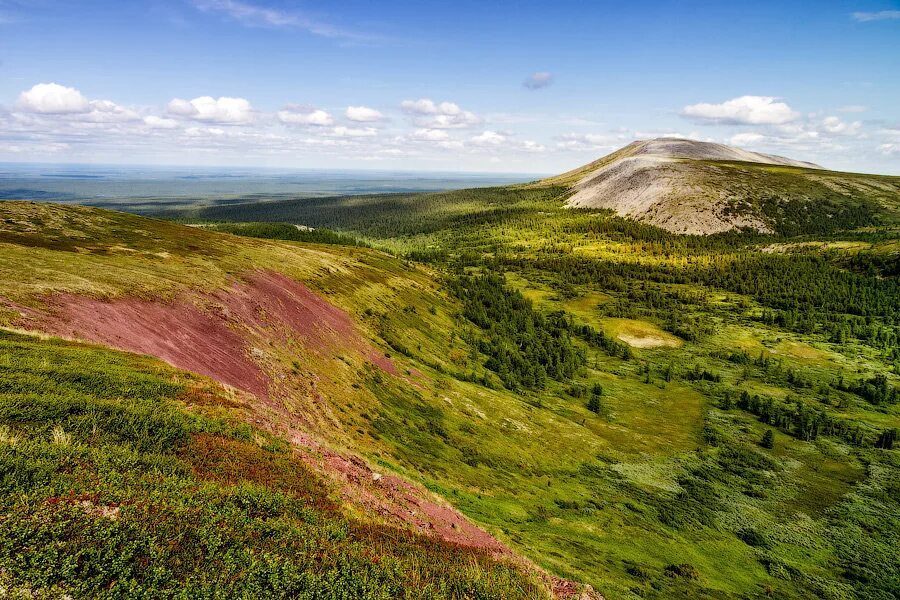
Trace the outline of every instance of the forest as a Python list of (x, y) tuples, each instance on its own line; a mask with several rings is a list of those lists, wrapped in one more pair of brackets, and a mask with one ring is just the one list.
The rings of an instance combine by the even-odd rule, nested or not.
[[(468, 409), (456, 417), (448, 404), (394, 398), (373, 382), (387, 405), (378, 420), (378, 435), (419, 469), (429, 469), (425, 484), (443, 490), (479, 521), (496, 528), (542, 564), (589, 582), (616, 598), (894, 598), (900, 586), (900, 513), (898, 441), (900, 422), (900, 281), (897, 277), (899, 229), (871, 202), (846, 203), (836, 194), (821, 202), (798, 202), (762, 196), (753, 200), (777, 223), (774, 232), (735, 231), (705, 236), (676, 234), (601, 210), (563, 208), (564, 187), (532, 185), (435, 193), (300, 199), (169, 212), (165, 217), (273, 239), (301, 239), (294, 225), (327, 229), (318, 242), (364, 244), (434, 271), (457, 306), (452, 315), (450, 365), (438, 364), (424, 349), (397, 334), (398, 322), (441, 316), (433, 309), (377, 316), (381, 334), (391, 348), (436, 370), (442, 397), (459, 384), (469, 398), (492, 394), (490, 427), (476, 426)], [(511, 456), (507, 445), (518, 430), (537, 436), (536, 420), (547, 417), (573, 425), (580, 433), (554, 439), (556, 454), (580, 456), (570, 467)], [(524, 406), (531, 417), (516, 416), (500, 397)], [(420, 434), (408, 433), (414, 414)], [(605, 533), (584, 537), (584, 527)]]

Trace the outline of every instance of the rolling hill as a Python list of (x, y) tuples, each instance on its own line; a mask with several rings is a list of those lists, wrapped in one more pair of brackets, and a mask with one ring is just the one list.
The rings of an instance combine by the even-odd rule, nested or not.
[[(422, 332), (452, 330), (452, 308), (429, 274), (376, 251), (340, 246), (306, 246), (241, 238), (103, 210), (22, 202), (0, 202), (0, 361), (0, 471), (4, 476), (0, 589), (21, 594), (62, 590), (80, 596), (138, 597), (207, 594), (324, 598), (570, 597), (581, 588), (536, 568), (421, 485), (407, 480), (392, 454), (391, 428), (375, 425), (407, 403), (418, 403), (438, 372), (453, 371), (447, 339)], [(392, 331), (427, 352), (429, 363), (420, 365), (390, 354), (377, 330)], [(33, 553), (38, 540), (53, 540), (56, 555)], [(52, 561), (60, 552), (83, 567), (66, 570)], [(199, 525), (189, 536), (172, 533), (186, 519)], [(60, 524), (61, 540), (42, 528), (47, 521)], [(386, 395), (401, 403), (391, 410), (380, 398)], [(15, 562), (28, 550), (29, 563)], [(433, 406), (422, 415), (440, 415)]]
[[(431, 193), (295, 199), (168, 212), (194, 226), (100, 209), (27, 202), (0, 203), (0, 591), (77, 598), (206, 595), (329, 598), (577, 598), (606, 598), (799, 599), (887, 598), (898, 585), (900, 382), (900, 285), (895, 270), (900, 244), (886, 212), (873, 227), (811, 218), (802, 235), (766, 234), (681, 235), (601, 209), (569, 210), (569, 181)], [(726, 162), (736, 169), (762, 168), (829, 173), (805, 167)]]
[(720, 144), (682, 139), (661, 138), (635, 142), (586, 166), (540, 182), (534, 185), (567, 185), (573, 191), (566, 204), (573, 208), (611, 209), (618, 213), (677, 233), (708, 234), (746, 228), (763, 232), (800, 233), (814, 220), (824, 220), (837, 229), (875, 224), (886, 215), (895, 220), (900, 212), (900, 178), (835, 172), (810, 163), (740, 149)]

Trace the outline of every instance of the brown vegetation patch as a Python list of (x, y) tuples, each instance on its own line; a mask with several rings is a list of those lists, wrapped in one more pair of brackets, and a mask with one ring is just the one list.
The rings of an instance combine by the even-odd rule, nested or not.
[(269, 452), (253, 444), (219, 436), (201, 434), (193, 437), (182, 451), (182, 457), (190, 463), (198, 477), (232, 485), (244, 482), (251, 482), (291, 496), (304, 499), (321, 510), (337, 511), (337, 507), (328, 497), (323, 481), (302, 461), (292, 454), (280, 454)]

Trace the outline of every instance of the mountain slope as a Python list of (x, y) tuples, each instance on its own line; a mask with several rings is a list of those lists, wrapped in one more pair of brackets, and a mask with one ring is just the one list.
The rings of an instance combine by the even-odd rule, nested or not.
[[(0, 326), (29, 330), (33, 361), (0, 347), (0, 374), (33, 386), (24, 392), (0, 379), (0, 494), (29, 499), (1, 517), (18, 523), (24, 507), (64, 504), (68, 512), (28, 514), (23, 529), (0, 528), (0, 566), (16, 585), (47, 586), (34, 576), (76, 558), (89, 567), (120, 551), (101, 536), (85, 556), (74, 543), (30, 566), (15, 561), (36, 533), (57, 549), (57, 519), (84, 512), (77, 526), (117, 535), (126, 544), (144, 542), (141, 531), (88, 528), (124, 498), (157, 513), (184, 506), (173, 519), (187, 520), (206, 496), (169, 494), (174, 484), (205, 489), (212, 470), (228, 497), (230, 531), (295, 533), (282, 493), (281, 449), (311, 468), (336, 505), (366, 523), (464, 546), (459, 560), (490, 553), (473, 577), (460, 579), (424, 553), (421, 566), (381, 559), (384, 536), (342, 538), (386, 569), (396, 567), (432, 581), (473, 597), (569, 597), (578, 588), (528, 567), (505, 571), (510, 588), (489, 574), (517, 562), (506, 546), (560, 577), (588, 583), (611, 597), (627, 599), (881, 598), (896, 588), (900, 498), (891, 493), (900, 473), (894, 441), (900, 433), (900, 336), (896, 230), (886, 228), (775, 242), (740, 236), (681, 236), (605, 212), (563, 209), (566, 187), (544, 186), (245, 204), (207, 217), (272, 220), (332, 227), (408, 253), (404, 261), (323, 231), (317, 237), (343, 246), (243, 238), (194, 227), (100, 210), (18, 202), (0, 204)], [(151, 456), (142, 448), (98, 448), (107, 430), (98, 415), (111, 415), (113, 439), (134, 440), (162, 428), (133, 413), (132, 404), (147, 395), (151, 413), (163, 391), (191, 417), (220, 417), (240, 428), (239, 438), (267, 451), (244, 470), (246, 448), (230, 439), (171, 446), (176, 455)], [(105, 365), (136, 356), (111, 350), (60, 360), (47, 333), (155, 356), (206, 378), (167, 368), (164, 379), (200, 381), (180, 391), (132, 386), (134, 377)], [(207, 564), (193, 537), (163, 560), (201, 566), (192, 574), (219, 581), (216, 561)], [(101, 393), (102, 398), (28, 408), (48, 378), (64, 391)], [(225, 231), (296, 240), (297, 227), (227, 224)], [(255, 553), (254, 574), (282, 568), (279, 557)], [(152, 502), (136, 498), (143, 488), (127, 487), (149, 468)], [(224, 535), (227, 547), (265, 550), (252, 538)], [(171, 479), (196, 468), (188, 459), (198, 449), (208, 456), (194, 479)], [(120, 524), (133, 525), (137, 509), (122, 502)], [(215, 510), (201, 512), (207, 532), (215, 533)], [(244, 584), (246, 571), (223, 571), (226, 581)], [(198, 433), (229, 434), (207, 424)], [(123, 455), (134, 459), (121, 477)]]
[(709, 234), (744, 228), (789, 234), (818, 232), (872, 225), (886, 218), (895, 220), (900, 210), (900, 178), (828, 171), (814, 164), (771, 155), (756, 153), (720, 144), (687, 140), (662, 138), (635, 142), (604, 158), (559, 176), (541, 181), (536, 185), (568, 185), (573, 192), (567, 203), (570, 208), (612, 209), (619, 214), (661, 227), (676, 233)]
[[(421, 485), (401, 460), (394, 436), (406, 434), (382, 423), (396, 401), (423, 403), (438, 374), (456, 371), (447, 337), (427, 334), (452, 330), (454, 307), (428, 272), (373, 250), (241, 238), (105, 210), (4, 201), (0, 205), (0, 327), (12, 333), (0, 339), (0, 470), (4, 475), (1, 521), (18, 523), (0, 538), (0, 588), (86, 597), (84, 585), (109, 585), (113, 597), (129, 586), (136, 595), (167, 597), (178, 587), (199, 595), (216, 588), (228, 594), (273, 597), (321, 597), (330, 577), (333, 597), (374, 598), (552, 597), (573, 595), (580, 587), (542, 572)], [(176, 539), (168, 529), (185, 520), (199, 521), (201, 532), (183, 542), (193, 548), (187, 565), (179, 547), (158, 552), (151, 528), (159, 527), (164, 540)], [(28, 568), (10, 561), (38, 538), (59, 549)], [(67, 572), (58, 561), (79, 560), (97, 570), (116, 554), (124, 553), (107, 575)], [(389, 352), (385, 340), (401, 339), (431, 358), (426, 365)], [(54, 430), (80, 466), (72, 476), (64, 475), (68, 459), (49, 438)], [(172, 428), (178, 432), (150, 451), (140, 444)], [(40, 524), (62, 518), (68, 544)], [(123, 482), (105, 464), (129, 456)], [(153, 356), (192, 374), (109, 349)], [(138, 564), (151, 565), (158, 578), (137, 576)], [(120, 549), (133, 544), (147, 547), (150, 557)], [(299, 538), (316, 547), (305, 554), (293, 548)], [(107, 348), (48, 340), (47, 334)], [(216, 565), (229, 559), (237, 562), (220, 571)], [(425, 413), (433, 420), (439, 409), (430, 406)], [(36, 580), (41, 569), (57, 575)], [(224, 510), (224, 522), (216, 523), (216, 510)], [(99, 535), (92, 544), (74, 542)], [(457, 396), (453, 385), (442, 393)]]

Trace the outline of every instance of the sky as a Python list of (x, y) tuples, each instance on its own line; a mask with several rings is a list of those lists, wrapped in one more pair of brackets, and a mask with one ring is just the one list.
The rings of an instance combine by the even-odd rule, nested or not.
[(21, 162), (557, 173), (596, 159), (636, 139), (671, 136), (714, 141), (815, 162), (830, 168), (900, 175), (900, 4), (889, 0), (743, 2), (473, 1), (140, 0), (0, 0), (0, 161)]

